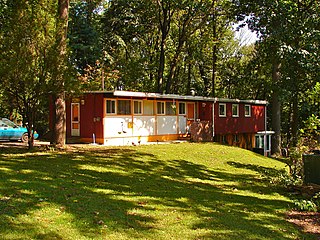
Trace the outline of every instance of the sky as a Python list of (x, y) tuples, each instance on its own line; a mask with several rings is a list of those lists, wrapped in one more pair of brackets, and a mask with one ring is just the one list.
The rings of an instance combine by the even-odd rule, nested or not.
[(235, 32), (235, 38), (239, 40), (240, 41), (240, 45), (249, 45), (255, 43), (258, 39), (257, 34), (248, 29), (247, 25), (244, 26), (246, 27), (240, 28), (237, 32), (236, 28), (243, 22), (239, 22), (239, 23), (234, 25), (233, 28)]

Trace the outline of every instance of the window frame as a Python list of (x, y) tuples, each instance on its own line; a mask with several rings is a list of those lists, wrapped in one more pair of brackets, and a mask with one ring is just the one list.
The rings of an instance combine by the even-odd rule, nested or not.
[(155, 104), (153, 100), (142, 100), (143, 104), (143, 111), (142, 109), (143, 114), (147, 116), (151, 116), (155, 115)]
[(165, 101), (165, 115), (173, 116), (176, 115), (176, 103), (171, 101)]
[[(165, 115), (165, 107), (166, 109), (165, 101), (157, 101), (156, 104), (156, 108), (157, 112), (156, 110), (157, 115)], [(161, 104), (161, 106), (160, 110), (162, 110), (159, 114), (159, 109), (158, 104)]]
[[(143, 115), (143, 101), (141, 100), (133, 100), (133, 115)], [(138, 112), (135, 112), (135, 103), (139, 103), (138, 106), (138, 111), (139, 109), (140, 108), (140, 112), (136, 113)], [(140, 104), (140, 107), (139, 106)]]
[[(245, 117), (251, 117), (251, 105), (250, 104), (246, 104), (245, 106), (244, 104), (244, 111)], [(246, 114), (247, 111), (246, 110), (247, 106), (248, 108), (248, 114)]]
[[(179, 102), (178, 105), (178, 109), (179, 107), (178, 111), (178, 115), (186, 115), (186, 102)], [(182, 108), (180, 107), (180, 104), (183, 104), (185, 106)], [(183, 109), (183, 113), (180, 112), (180, 108), (181, 109)]]
[[(239, 117), (239, 104), (232, 104), (232, 117)], [(236, 107), (237, 111), (236, 115), (235, 113), (234, 115), (234, 107)]]
[[(126, 115), (124, 116), (132, 115), (132, 101), (129, 99), (118, 99), (117, 101), (116, 112), (117, 110), (117, 115)], [(120, 105), (119, 107), (120, 104), (119, 103), (120, 101), (129, 102), (130, 106), (129, 108), (128, 108), (130, 112), (128, 113), (118, 113), (120, 112), (119, 109)]]
[[(218, 109), (219, 117), (226, 117), (227, 115), (227, 104), (225, 103), (219, 103)], [(222, 114), (221, 115), (220, 108), (222, 105), (224, 109), (224, 113)]]
[[(105, 113), (108, 115), (116, 115), (117, 113), (117, 101), (114, 99), (106, 99), (106, 108)], [(114, 112), (108, 112), (108, 101), (113, 102), (114, 102)]]

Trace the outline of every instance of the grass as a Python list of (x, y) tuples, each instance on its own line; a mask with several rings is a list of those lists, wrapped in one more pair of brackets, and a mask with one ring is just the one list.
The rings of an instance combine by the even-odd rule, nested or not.
[(214, 144), (181, 143), (177, 144), (152, 145), (114, 148), (106, 147), (80, 147), (76, 150), (63, 152), (49, 151), (38, 151), (30, 153), (16, 149), (0, 149), (0, 239), (157, 239), (310, 239), (315, 239), (310, 235), (305, 234), (285, 220), (285, 212), (294, 205), (283, 189), (272, 182), (272, 178), (276, 177), (285, 167), (284, 163), (263, 157), (242, 149)]

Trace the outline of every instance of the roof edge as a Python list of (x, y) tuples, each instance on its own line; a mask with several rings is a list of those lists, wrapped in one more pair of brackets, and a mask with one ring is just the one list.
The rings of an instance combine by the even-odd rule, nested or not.
[(114, 96), (125, 97), (135, 97), (146, 98), (171, 99), (197, 101), (221, 102), (224, 103), (244, 103), (253, 104), (266, 105), (269, 103), (265, 100), (247, 100), (237, 99), (219, 98), (207, 97), (199, 96), (185, 95), (169, 94), (165, 94), (146, 92), (140, 92), (126, 91), (117, 90), (113, 91), (89, 91), (85, 93), (104, 93), (113, 94)]

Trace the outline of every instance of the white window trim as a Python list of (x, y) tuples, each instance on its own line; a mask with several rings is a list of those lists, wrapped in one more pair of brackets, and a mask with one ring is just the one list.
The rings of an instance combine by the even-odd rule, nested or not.
[[(219, 103), (219, 107), (218, 111), (219, 113), (219, 117), (226, 117), (227, 107), (226, 108), (226, 103)], [(224, 106), (224, 114), (220, 114), (220, 106)]]
[[(106, 99), (105, 104), (106, 102), (106, 108), (105, 113), (108, 115), (117, 115), (117, 101), (114, 99)], [(115, 102), (115, 112), (113, 113), (108, 113), (107, 110), (107, 101), (111, 101)]]
[[(239, 117), (239, 104), (232, 104), (232, 117)], [(238, 107), (237, 108), (237, 114), (234, 114), (233, 111), (234, 106)]]
[[(244, 111), (245, 109), (244, 113), (245, 111), (245, 117), (251, 117), (251, 105), (246, 104), (245, 107)], [(249, 114), (246, 115), (246, 107), (249, 107)]]
[[(133, 114), (134, 115), (143, 115), (143, 101), (141, 100), (133, 100), (133, 112), (132, 110)], [(134, 106), (135, 102), (140, 102), (141, 104), (141, 113), (135, 113), (134, 110)]]
[[(186, 102), (179, 102), (178, 104), (179, 108), (178, 111), (178, 115), (186, 115)], [(180, 114), (180, 104), (184, 104), (184, 113), (182, 114)]]
[[(165, 101), (157, 101), (156, 104), (156, 111), (157, 115), (165, 115), (166, 111), (166, 106)], [(163, 113), (158, 113), (158, 103), (161, 103), (161, 106), (163, 106)]]

